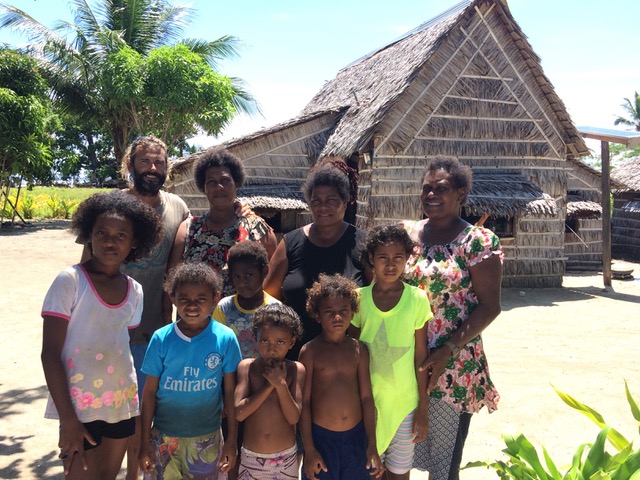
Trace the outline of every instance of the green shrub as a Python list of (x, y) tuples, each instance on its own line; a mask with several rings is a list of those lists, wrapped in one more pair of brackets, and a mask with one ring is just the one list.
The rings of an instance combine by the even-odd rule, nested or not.
[[(468, 463), (464, 468), (486, 467), (495, 470), (499, 478), (508, 480), (640, 480), (640, 450), (633, 449), (633, 444), (616, 430), (607, 424), (598, 412), (553, 387), (562, 400), (568, 405), (588, 417), (601, 428), (594, 442), (580, 445), (574, 455), (571, 464), (563, 475), (544, 447), (542, 449), (544, 465), (535, 448), (523, 434), (515, 436), (507, 435), (502, 436), (507, 448), (503, 451), (509, 458), (488, 463), (481, 461)], [(625, 380), (626, 397), (636, 424), (640, 427), (640, 410), (637, 403), (631, 395)], [(607, 440), (617, 453), (609, 453), (606, 449)]]
[(18, 208), (20, 212), (24, 219), (33, 219), (35, 211), (35, 197), (30, 195), (22, 195)]

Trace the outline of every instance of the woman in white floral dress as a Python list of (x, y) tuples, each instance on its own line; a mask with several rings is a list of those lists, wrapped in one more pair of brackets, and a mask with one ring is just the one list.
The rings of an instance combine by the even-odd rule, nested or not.
[(435, 318), (429, 323), (428, 336), (429, 357), (422, 366), (431, 370), (428, 388), (430, 395), (428, 440), (416, 445), (414, 467), (429, 471), (431, 480), (456, 480), (471, 416), (485, 405), (490, 412), (496, 410), (499, 396), (490, 378), (480, 334), (500, 313), (501, 266), (502, 254), (497, 236), (488, 229), (471, 225), (459, 216), (461, 206), (465, 202), (472, 183), (471, 169), (463, 165), (454, 157), (434, 157), (429, 164), (422, 183), (421, 201), (427, 220), (404, 223), (417, 245), (406, 266), (405, 275), (407, 283), (426, 289)]

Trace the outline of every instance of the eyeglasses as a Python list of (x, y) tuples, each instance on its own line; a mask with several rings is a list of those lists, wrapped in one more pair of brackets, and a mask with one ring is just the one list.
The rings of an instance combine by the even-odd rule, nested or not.
[(445, 194), (451, 191), (455, 187), (439, 184), (434, 187), (425, 183), (422, 187), (422, 194), (427, 195), (432, 192), (437, 195)]

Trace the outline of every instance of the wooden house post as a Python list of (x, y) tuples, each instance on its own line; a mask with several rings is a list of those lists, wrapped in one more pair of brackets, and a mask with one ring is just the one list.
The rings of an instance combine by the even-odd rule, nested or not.
[(601, 160), (602, 164), (601, 183), (602, 227), (603, 251), (603, 282), (605, 287), (611, 287), (611, 262), (612, 258), (611, 249), (611, 215), (610, 192), (610, 154), (608, 141), (601, 140)]

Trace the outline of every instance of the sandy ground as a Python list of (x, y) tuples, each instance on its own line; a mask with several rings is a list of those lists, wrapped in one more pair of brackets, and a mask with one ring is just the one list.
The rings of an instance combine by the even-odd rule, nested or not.
[[(567, 464), (580, 444), (594, 440), (599, 429), (588, 420), (566, 406), (553, 391), (552, 384), (601, 412), (607, 420), (631, 440), (637, 438), (638, 432), (624, 396), (624, 378), (635, 398), (640, 399), (640, 379), (636, 362), (640, 355), (640, 265), (635, 264), (635, 281), (613, 281), (613, 292), (603, 291), (601, 276), (594, 275), (565, 276), (565, 287), (556, 289), (520, 290), (507, 289), (503, 293), (503, 312), (484, 335), (492, 376), (501, 394), (499, 410), (490, 415), (484, 412), (474, 416), (462, 464), (470, 461), (502, 459), (502, 433), (523, 432), (535, 446), (545, 445), (552, 458), (561, 465)], [(0, 355), (0, 479), (62, 479), (61, 463), (57, 459), (57, 423), (43, 419), (47, 391), (40, 363), (41, 331), (40, 307), (44, 294), (57, 273), (80, 258), (81, 249), (65, 229), (66, 222), (49, 222), (19, 230), (0, 229), (0, 249), (2, 256), (0, 279), (0, 321), (4, 328)], [(494, 472), (478, 468), (463, 471), (461, 478), (465, 480), (497, 478)], [(426, 474), (415, 472), (411, 478), (426, 479)]]

